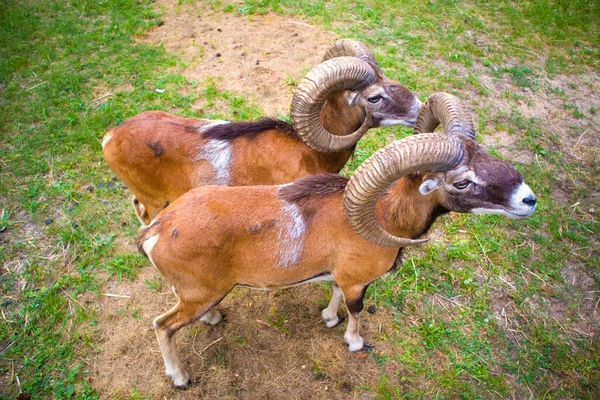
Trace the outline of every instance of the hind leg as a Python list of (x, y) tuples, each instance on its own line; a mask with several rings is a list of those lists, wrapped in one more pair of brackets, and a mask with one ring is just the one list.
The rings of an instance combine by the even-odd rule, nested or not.
[(171, 201), (165, 201), (158, 206), (147, 199), (145, 204), (140, 201), (135, 195), (132, 199), (132, 204), (137, 217), (143, 226), (148, 226), (157, 215), (161, 211), (169, 205)]
[(210, 309), (218, 303), (223, 296), (219, 296), (216, 298), (209, 298), (205, 301), (197, 302), (184, 302), (180, 300), (175, 307), (158, 317), (154, 321), (154, 327), (161, 352), (165, 363), (166, 375), (172, 379), (175, 386), (180, 389), (187, 389), (191, 382), (189, 373), (185, 369), (179, 357), (175, 343), (175, 333), (181, 328), (210, 312)]
[(336, 326), (341, 322), (339, 317), (337, 316), (337, 312), (343, 296), (342, 292), (338, 285), (334, 281), (332, 292), (332, 296), (329, 304), (327, 308), (322, 311), (322, 317), (328, 328), (332, 328)]

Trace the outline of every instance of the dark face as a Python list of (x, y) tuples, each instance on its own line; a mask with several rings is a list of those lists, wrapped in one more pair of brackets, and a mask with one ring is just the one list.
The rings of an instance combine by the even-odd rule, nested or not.
[(536, 197), (529, 187), (524, 183), (521, 175), (509, 164), (490, 155), (474, 142), (470, 141), (466, 145), (469, 159), (464, 160), (461, 164), (452, 170), (442, 173), (431, 173), (425, 174), (420, 189), (421, 194), (427, 194), (439, 189), (441, 193), (442, 202), (446, 208), (452, 211), (477, 214), (501, 214), (513, 219), (527, 218), (535, 209)]
[(354, 100), (362, 106), (370, 111), (372, 115), (372, 120), (371, 127), (388, 126), (395, 126), (399, 125), (413, 127), (420, 109), (421, 103), (411, 91), (404, 87), (388, 80), (377, 80), (357, 94)]

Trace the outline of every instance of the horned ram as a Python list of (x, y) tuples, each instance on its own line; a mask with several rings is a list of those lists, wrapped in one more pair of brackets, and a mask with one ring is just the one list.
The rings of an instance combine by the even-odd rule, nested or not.
[[(465, 117), (456, 98), (441, 92), (428, 97), (419, 114), (414, 135), (386, 146), (361, 164), (349, 181), (341, 176), (329, 174), (308, 177), (287, 185), (236, 187), (204, 186), (186, 193), (167, 207), (147, 226), (140, 229), (137, 241), (140, 250), (173, 286), (178, 302), (171, 310), (155, 319), (154, 326), (168, 375), (177, 387), (186, 388), (191, 381), (177, 354), (173, 335), (182, 327), (198, 319), (210, 324), (221, 322), (221, 314), (213, 308), (237, 285), (266, 289), (282, 288), (313, 281), (334, 280), (333, 298), (321, 314), (327, 326), (333, 328), (339, 321), (337, 311), (341, 301), (345, 301), (349, 316), (344, 338), (352, 352), (363, 349), (363, 340), (359, 334), (359, 314), (363, 308), (363, 297), (369, 284), (393, 268), (402, 248), (427, 241), (419, 238), (427, 232), (438, 216), (452, 211), (477, 214), (499, 214), (516, 219), (528, 217), (535, 209), (536, 197), (517, 171), (508, 163), (489, 155), (476, 141), (470, 119)], [(445, 133), (425, 133), (433, 131), (441, 122)]]
[(349, 159), (357, 142), (369, 128), (398, 125), (413, 126), (421, 103), (411, 91), (385, 77), (370, 51), (358, 41), (343, 39), (334, 43), (324, 56), (323, 61), (306, 75), (299, 84), (292, 99), (291, 112), (292, 124), (273, 119), (263, 119), (252, 122), (229, 123), (225, 121), (185, 118), (159, 111), (144, 112), (127, 120), (119, 126), (106, 132), (102, 142), (103, 154), (108, 165), (134, 194), (133, 205), (140, 222), (145, 226), (168, 204), (190, 189), (204, 185), (269, 185), (287, 183), (312, 174), (339, 172)]

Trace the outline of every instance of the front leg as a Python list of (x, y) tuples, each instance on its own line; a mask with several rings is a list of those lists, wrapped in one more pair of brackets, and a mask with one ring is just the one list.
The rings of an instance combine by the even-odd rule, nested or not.
[(326, 309), (322, 310), (322, 317), (326, 324), (327, 328), (332, 328), (336, 326), (341, 322), (339, 317), (337, 316), (337, 312), (339, 308), (343, 295), (342, 291), (336, 283), (333, 284), (332, 296), (329, 304)]
[(349, 345), (349, 350), (353, 352), (360, 350), (364, 347), (364, 342), (359, 333), (359, 315), (363, 308), (363, 299), (369, 284), (362, 286), (358, 286), (358, 285), (347, 288), (341, 288), (344, 294), (346, 306), (348, 310), (349, 320), (347, 328), (344, 337), (345, 342)]

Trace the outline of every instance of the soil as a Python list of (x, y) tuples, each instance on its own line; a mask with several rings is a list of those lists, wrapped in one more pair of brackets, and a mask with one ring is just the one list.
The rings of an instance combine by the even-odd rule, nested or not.
[[(163, 285), (159, 292), (151, 292), (144, 282), (155, 280), (157, 273), (151, 266), (143, 270), (133, 282), (111, 283), (104, 288), (105, 294), (96, 304), (98, 315), (98, 328), (103, 339), (91, 368), (89, 383), (105, 398), (128, 396), (134, 386), (139, 392), (154, 398), (202, 398), (329, 399), (358, 397), (364, 386), (378, 387), (377, 364), (363, 352), (350, 353), (343, 341), (345, 322), (332, 329), (325, 328), (319, 311), (327, 305), (329, 291), (317, 285), (309, 285), (283, 291), (262, 292), (249, 289), (234, 289), (217, 308), (226, 316), (223, 322), (213, 327), (198, 322), (180, 330), (176, 337), (181, 358), (197, 383), (186, 391), (178, 391), (165, 376), (163, 363), (152, 326), (152, 320), (175, 304), (175, 296)], [(373, 314), (365, 315), (361, 327), (361, 333), (378, 354), (392, 353), (388, 340), (380, 340), (381, 336), (392, 333), (392, 317), (387, 310), (378, 310)]]
[[(177, 340), (180, 356), (197, 383), (187, 391), (176, 390), (164, 373), (164, 367), (151, 322), (175, 304), (175, 297), (163, 281), (158, 291), (151, 290), (146, 283), (156, 281), (159, 274), (153, 267), (142, 269), (134, 281), (110, 281), (103, 289), (105, 295), (99, 299), (78, 299), (97, 308), (97, 328), (102, 338), (96, 357), (91, 361), (89, 381), (102, 398), (127, 397), (140, 393), (155, 398), (210, 398), (315, 399), (370, 398), (379, 386), (378, 369), (388, 369), (388, 385), (402, 387), (401, 367), (391, 361), (379, 365), (364, 353), (350, 353), (343, 341), (345, 322), (332, 329), (326, 329), (321, 319), (321, 311), (327, 304), (330, 293), (325, 285), (308, 285), (283, 291), (264, 292), (237, 288), (217, 306), (226, 318), (221, 324), (211, 327), (198, 322), (178, 331)], [(321, 31), (298, 19), (271, 15), (246, 17), (214, 12), (201, 5), (178, 5), (177, 0), (158, 0), (156, 6), (164, 9), (162, 25), (148, 32), (141, 40), (156, 45), (162, 45), (188, 62), (189, 66), (179, 73), (198, 82), (213, 78), (219, 90), (231, 90), (248, 97), (250, 101), (261, 106), (266, 115), (287, 114), (291, 98), (290, 80), (298, 80), (306, 70), (319, 63), (321, 56), (335, 39), (333, 34)], [(513, 86), (508, 79), (488, 79), (484, 76), (484, 83), (494, 99), (494, 109), (511, 106), (503, 103), (499, 95), (504, 90), (518, 91), (525, 98), (518, 110), (526, 117), (544, 118), (547, 128), (563, 133), (560, 142), (561, 150), (573, 157), (599, 156), (597, 146), (600, 136), (600, 115), (595, 116), (595, 124), (583, 126), (583, 121), (569, 115), (560, 101), (544, 101), (541, 94)], [(378, 354), (397, 353), (387, 335), (393, 335), (393, 310), (379, 309), (372, 315), (364, 312), (360, 333)], [(600, 78), (597, 74), (578, 78), (558, 77), (543, 83), (566, 91), (573, 104), (585, 111), (599, 106), (591, 94), (598, 93)], [(484, 145), (493, 147), (505, 157), (524, 163), (535, 162), (536, 156), (513, 145), (516, 139), (505, 131), (484, 137)], [(492, 300), (492, 310), (501, 328), (510, 329), (509, 320), (514, 317), (514, 308), (509, 293), (497, 293)], [(589, 278), (576, 271), (566, 270), (565, 275), (585, 289)], [(558, 188), (553, 191), (560, 203), (569, 202), (567, 192)], [(489, 101), (488, 97), (474, 95), (471, 103)], [(122, 250), (136, 252), (134, 245), (128, 242)], [(436, 299), (447, 308), (453, 305), (446, 300)], [(597, 299), (591, 297), (585, 301), (587, 307)]]
[(202, 82), (209, 78), (213, 78), (219, 90), (231, 90), (246, 96), (253, 102), (260, 105), (266, 115), (288, 114), (293, 88), (285, 82), (292, 80), (298, 80), (306, 71), (319, 63), (323, 54), (335, 39), (333, 34), (321, 31), (303, 21), (275, 15), (254, 15), (250, 18), (230, 13), (216, 13), (198, 4), (187, 4), (185, 10), (177, 6), (174, 0), (162, 0), (157, 2), (159, 7), (164, 7), (163, 24), (147, 33), (142, 40), (154, 45), (160, 44), (170, 51), (181, 56), (190, 65), (183, 71), (177, 70), (189, 79)]

